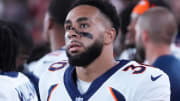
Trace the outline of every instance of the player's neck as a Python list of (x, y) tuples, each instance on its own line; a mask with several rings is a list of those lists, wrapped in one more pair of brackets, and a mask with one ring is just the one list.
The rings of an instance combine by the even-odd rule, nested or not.
[(117, 64), (119, 63), (114, 59), (113, 54), (112, 55), (110, 51), (108, 55), (107, 54), (106, 52), (106, 56), (103, 52), (96, 60), (86, 67), (76, 67), (76, 69), (77, 77), (81, 80), (88, 82), (92, 82), (93, 81), (98, 77), (100, 76), (107, 71)]
[(171, 54), (170, 47), (171, 46), (163, 45), (156, 45), (158, 46), (153, 45), (149, 47), (146, 51), (146, 58), (149, 64), (152, 65), (158, 57), (163, 55), (167, 55)]

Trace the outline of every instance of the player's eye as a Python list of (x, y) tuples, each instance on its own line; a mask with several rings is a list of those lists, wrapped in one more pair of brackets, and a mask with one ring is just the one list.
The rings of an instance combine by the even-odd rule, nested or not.
[(65, 28), (65, 30), (72, 30), (72, 26), (70, 25), (66, 25)]
[(88, 24), (80, 24), (80, 28), (82, 28), (83, 29), (88, 27)]

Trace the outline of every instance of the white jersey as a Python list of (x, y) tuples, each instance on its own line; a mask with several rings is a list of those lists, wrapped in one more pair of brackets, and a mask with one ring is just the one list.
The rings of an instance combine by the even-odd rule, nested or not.
[(68, 62), (67, 60), (63, 60), (65, 61), (58, 62), (51, 64), (45, 73), (40, 77), (39, 82), (39, 90), (41, 101), (47, 101), (49, 89), (49, 87), (53, 85), (58, 83), (61, 79), (60, 76), (61, 78), (64, 74), (63, 75), (62, 70), (66, 69), (69, 65), (68, 66)]
[(47, 71), (50, 65), (57, 62), (57, 61), (66, 60), (67, 60), (67, 58), (66, 53), (64, 48), (63, 48), (59, 50), (57, 50), (48, 54), (43, 57), (38, 61), (34, 63), (33, 64), (28, 66), (27, 68), (29, 69), (29, 72), (33, 73), (36, 77), (40, 78), (40, 77), (43, 73)]
[(38, 101), (38, 98), (34, 87), (26, 76), (21, 73), (15, 72), (4, 72), (6, 73), (1, 73), (0, 76), (0, 101)]
[[(49, 73), (51, 75), (43, 75), (42, 78), (43, 78), (39, 85), (40, 90), (40, 96), (42, 101), (170, 101), (170, 88), (169, 79), (167, 75), (159, 69), (139, 64), (134, 61), (130, 61), (122, 60), (117, 65), (112, 68), (92, 82), (89, 88), (86, 93), (82, 94), (78, 91), (78, 89), (76, 85), (76, 78), (74, 74), (75, 72), (75, 68), (70, 66), (65, 62), (67, 61), (61, 62), (58, 63), (60, 64), (57, 71)], [(52, 82), (52, 84), (46, 85), (47, 82)], [(45, 93), (41, 93), (42, 92), (47, 92)]]

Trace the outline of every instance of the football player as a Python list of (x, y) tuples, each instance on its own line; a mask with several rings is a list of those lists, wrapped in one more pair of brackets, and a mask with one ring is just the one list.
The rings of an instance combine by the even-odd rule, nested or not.
[[(139, 64), (137, 62), (133, 61), (122, 60), (118, 61), (114, 59), (113, 52), (113, 42), (118, 32), (119, 26), (119, 21), (115, 9), (112, 5), (107, 2), (100, 0), (80, 0), (75, 3), (71, 8), (68, 14), (64, 25), (65, 31), (66, 53), (68, 57), (68, 62), (62, 61), (52, 66), (59, 66), (58, 69), (59, 73), (55, 74), (52, 78), (47, 78), (48, 81), (53, 80), (58, 78), (60, 81), (46, 88), (48, 94), (40, 97), (48, 101), (55, 101), (59, 100), (66, 101), (170, 101), (170, 86), (168, 77), (165, 73), (158, 69), (152, 67)], [(39, 87), (43, 90), (43, 81)]]

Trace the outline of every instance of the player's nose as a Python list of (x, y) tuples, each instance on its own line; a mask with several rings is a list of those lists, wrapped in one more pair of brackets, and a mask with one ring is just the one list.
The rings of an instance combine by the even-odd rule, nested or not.
[(80, 38), (81, 37), (77, 31), (75, 30), (70, 30), (70, 31), (66, 33), (68, 34), (66, 34), (68, 39), (76, 38)]

